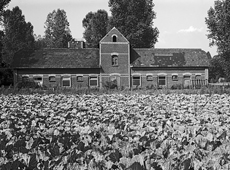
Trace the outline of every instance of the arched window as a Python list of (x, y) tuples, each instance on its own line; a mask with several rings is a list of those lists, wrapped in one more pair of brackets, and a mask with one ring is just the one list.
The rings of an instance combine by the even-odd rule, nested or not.
[(117, 35), (113, 35), (112, 37), (112, 41), (115, 42), (117, 42)]
[(112, 55), (112, 66), (118, 66), (118, 56), (116, 55)]

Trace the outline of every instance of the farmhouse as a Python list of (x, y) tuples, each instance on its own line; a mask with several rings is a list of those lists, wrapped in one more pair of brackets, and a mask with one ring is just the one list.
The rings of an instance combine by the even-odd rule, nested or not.
[(53, 87), (57, 86), (74, 88), (93, 87), (103, 88), (104, 85), (113, 82), (119, 87), (137, 87), (146, 88), (155, 86), (161, 88), (165, 87), (168, 88), (178, 85), (188, 86), (196, 83), (200, 84), (208, 82), (208, 71), (210, 54), (200, 49), (190, 49), (136, 48), (132, 49), (129, 42), (115, 27), (108, 32), (108, 34), (100, 41), (99, 48), (84, 48), (84, 44), (80, 42), (73, 43), (69, 43), (69, 48), (63, 49), (44, 49), (35, 51), (32, 55), (25, 55), (22, 53), (17, 55), (13, 63), (14, 73), (14, 84), (30, 79), (46, 87)]

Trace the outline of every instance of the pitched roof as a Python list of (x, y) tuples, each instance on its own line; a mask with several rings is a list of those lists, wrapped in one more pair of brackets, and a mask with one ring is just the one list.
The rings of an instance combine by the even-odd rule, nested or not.
[(196, 66), (194, 67), (200, 66), (205, 67), (209, 66), (210, 54), (200, 49), (189, 49), (169, 48), (165, 49), (161, 48), (153, 48), (147, 49), (141, 48), (139, 49), (132, 49), (131, 52), (131, 64), (135, 67), (191, 67)]
[(38, 50), (34, 52), (31, 54), (24, 52), (19, 53), (15, 55), (14, 60), (12, 64), (13, 67), (20, 68), (99, 68), (99, 49), (65, 49), (61, 48), (63, 49), (48, 49)]
[(115, 35), (116, 37), (117, 35), (117, 41), (116, 43), (122, 42), (123, 43), (129, 43), (129, 42), (126, 38), (117, 28), (113, 27), (100, 41), (100, 43), (104, 43), (113, 42), (111, 37)]

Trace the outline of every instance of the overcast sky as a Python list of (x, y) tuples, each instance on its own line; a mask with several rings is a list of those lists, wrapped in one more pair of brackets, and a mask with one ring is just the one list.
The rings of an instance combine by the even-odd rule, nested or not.
[[(209, 48), (209, 41), (207, 38), (207, 27), (205, 23), (205, 17), (207, 17), (207, 12), (210, 7), (214, 5), (214, 0), (153, 0), (155, 6), (153, 10), (156, 12), (156, 18), (154, 21), (154, 25), (159, 29), (160, 33), (158, 41), (155, 46), (158, 48), (200, 48), (211, 53), (212, 56), (216, 55), (216, 47)], [(109, 0), (12, 0), (7, 8), (11, 9), (16, 6), (19, 6), (27, 22), (31, 22), (34, 27), (34, 33), (38, 35), (44, 35), (44, 24), (46, 20), (47, 15), (54, 10), (60, 9), (64, 9), (67, 14), (67, 18), (70, 24), (70, 28), (73, 38), (82, 38), (84, 30), (82, 26), (82, 21), (86, 14), (91, 11), (95, 12), (99, 9), (104, 9), (110, 14), (108, 3)]]

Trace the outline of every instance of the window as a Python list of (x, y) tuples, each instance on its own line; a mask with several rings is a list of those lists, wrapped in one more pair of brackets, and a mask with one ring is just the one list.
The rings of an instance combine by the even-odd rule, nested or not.
[(118, 66), (118, 56), (116, 55), (112, 55), (112, 66)]
[(27, 75), (22, 75), (22, 80), (23, 82), (28, 81), (29, 81), (29, 76)]
[(184, 79), (189, 80), (190, 80), (190, 75), (184, 75)]
[(147, 75), (146, 77), (147, 81), (153, 81), (153, 76), (151, 75)]
[(117, 36), (115, 35), (112, 36), (112, 41), (115, 42), (117, 42)]
[(140, 86), (141, 84), (141, 77), (136, 75), (134, 76), (133, 77), (133, 86)]
[(56, 82), (56, 77), (54, 76), (49, 76), (49, 82)]
[(196, 75), (195, 78), (197, 80), (201, 80), (201, 75)]
[(83, 82), (83, 76), (77, 76), (77, 82)]
[(71, 87), (71, 78), (69, 77), (63, 77), (62, 80), (62, 86), (65, 87)]
[(33, 76), (33, 79), (35, 83), (38, 83), (38, 85), (42, 85), (43, 84), (43, 80), (42, 76)]
[(178, 75), (172, 75), (172, 81), (178, 81)]
[(97, 87), (98, 85), (98, 77), (96, 76), (91, 76), (89, 79), (89, 86), (92, 87)]
[(159, 86), (163, 86), (166, 85), (166, 77), (164, 76), (159, 76), (158, 78), (158, 82)]

